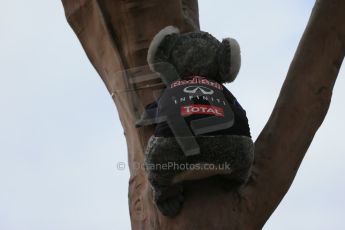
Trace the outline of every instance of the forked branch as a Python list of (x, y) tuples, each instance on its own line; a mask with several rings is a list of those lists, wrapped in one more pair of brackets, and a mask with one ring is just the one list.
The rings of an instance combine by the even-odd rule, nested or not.
[[(128, 154), (131, 176), (129, 190), (130, 212), (133, 229), (187, 229), (261, 229), (288, 190), (303, 158), (317, 130), (320, 126), (327, 112), (332, 94), (332, 90), (344, 57), (345, 49), (345, 0), (318, 0), (315, 6), (310, 20), (299, 46), (271, 117), (256, 142), (256, 157), (252, 176), (248, 184), (239, 191), (226, 191), (220, 182), (215, 179), (193, 182), (186, 185), (186, 203), (180, 215), (173, 219), (166, 218), (159, 213), (153, 204), (151, 191), (144, 171), (133, 167), (134, 164), (143, 162), (143, 150), (152, 130), (146, 129), (138, 130), (126, 115), (126, 107), (135, 107), (130, 100), (116, 96), (114, 98), (125, 133), (128, 145)], [(68, 21), (78, 37), (91, 61), (104, 81), (109, 91), (113, 92), (115, 87), (122, 88), (125, 84), (123, 79), (114, 77), (115, 72), (146, 64), (147, 49), (152, 38), (159, 30), (168, 25), (175, 25), (185, 32), (199, 29), (197, 0), (186, 1), (182, 0), (148, 0), (144, 1), (134, 0), (62, 0)], [(147, 93), (143, 98), (151, 96)]]

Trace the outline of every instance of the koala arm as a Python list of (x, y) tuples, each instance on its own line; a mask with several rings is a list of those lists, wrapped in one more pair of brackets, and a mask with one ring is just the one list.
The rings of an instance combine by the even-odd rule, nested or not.
[(224, 87), (223, 91), (225, 99), (227, 100), (230, 105), (234, 106), (239, 109), (239, 110), (245, 114), (246, 114), (246, 112), (240, 104), (234, 95), (225, 87)]
[(242, 133), (240, 134), (246, 136), (251, 137), (250, 126), (249, 128), (249, 123), (246, 112), (231, 92), (225, 87), (224, 86), (223, 93), (226, 100), (227, 100), (233, 111), (235, 116), (235, 124), (232, 128), (234, 132)]

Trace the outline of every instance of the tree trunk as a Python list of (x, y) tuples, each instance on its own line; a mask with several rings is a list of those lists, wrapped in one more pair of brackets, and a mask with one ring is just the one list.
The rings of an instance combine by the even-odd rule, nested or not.
[[(220, 182), (214, 178), (186, 183), (186, 200), (182, 212), (175, 218), (167, 218), (161, 215), (152, 202), (152, 192), (143, 169), (135, 166), (143, 163), (143, 151), (152, 132), (150, 128), (136, 129), (131, 114), (137, 114), (138, 106), (132, 96), (119, 93), (118, 89), (127, 89), (128, 83), (124, 75), (120, 77), (114, 73), (136, 67), (146, 65), (147, 49), (153, 36), (166, 25), (175, 25), (185, 32), (199, 29), (197, 0), (148, 0), (144, 1), (132, 0), (62, 0), (68, 21), (80, 40), (91, 62), (97, 70), (115, 101), (127, 141), (129, 166), (131, 176), (129, 184), (129, 201), (132, 229), (186, 229), (261, 229), (288, 190), (303, 158), (317, 130), (320, 126), (327, 112), (331, 100), (332, 90), (345, 54), (345, 0), (317, 0), (308, 25), (301, 41), (274, 109), (268, 122), (255, 143), (255, 161), (252, 175), (248, 183), (237, 191), (226, 191)], [(149, 101), (152, 97), (152, 89), (141, 92), (140, 99)]]

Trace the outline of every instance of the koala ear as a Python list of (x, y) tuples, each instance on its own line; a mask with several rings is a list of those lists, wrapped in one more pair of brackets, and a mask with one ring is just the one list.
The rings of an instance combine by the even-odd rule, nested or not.
[(147, 61), (149, 65), (151, 70), (160, 74), (161, 79), (164, 84), (167, 85), (176, 80), (180, 78), (179, 77), (174, 67), (169, 61), (170, 54), (179, 36), (179, 32), (178, 28), (172, 26), (168, 26), (163, 29), (157, 34), (155, 36), (152, 41), (148, 50)]
[(169, 51), (171, 50), (171, 46), (172, 46), (174, 42), (166, 42), (163, 44), (164, 40), (169, 37), (169, 35), (179, 34), (180, 32), (178, 28), (171, 26), (167, 26), (154, 36), (153, 40), (152, 40), (148, 50), (147, 59), (148, 64), (149, 64), (151, 69), (154, 71), (154, 64), (158, 61), (162, 62), (167, 60), (164, 59), (167, 59), (169, 55)]
[(241, 53), (239, 44), (235, 39), (231, 38), (225, 38), (222, 42), (218, 51), (218, 56), (219, 72), (221, 79), (222, 83), (234, 81), (236, 77), (239, 72), (241, 65)]

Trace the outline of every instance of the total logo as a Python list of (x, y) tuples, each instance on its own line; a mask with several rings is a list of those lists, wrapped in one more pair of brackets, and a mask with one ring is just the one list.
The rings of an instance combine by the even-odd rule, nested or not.
[(183, 89), (184, 92), (190, 94), (195, 94), (200, 93), (206, 95), (210, 95), (214, 94), (214, 90), (211, 89), (207, 87), (203, 86), (188, 86)]
[(216, 116), (219, 117), (224, 117), (224, 112), (223, 108), (215, 106), (210, 105), (206, 105), (194, 104), (195, 105), (182, 106), (180, 109), (180, 115), (184, 117), (197, 114), (210, 115)]

